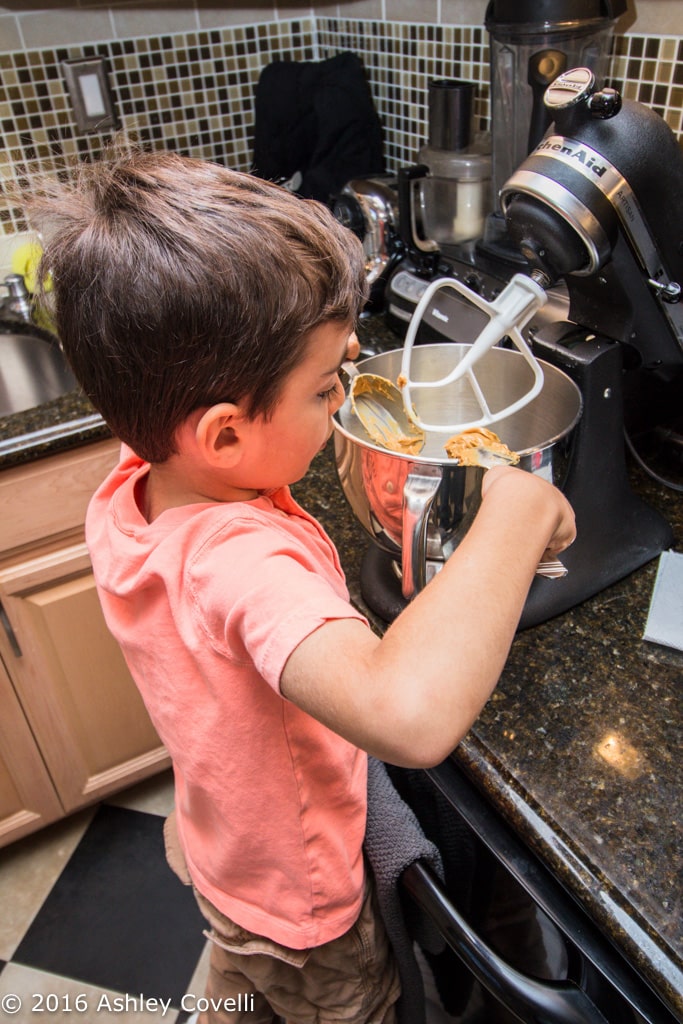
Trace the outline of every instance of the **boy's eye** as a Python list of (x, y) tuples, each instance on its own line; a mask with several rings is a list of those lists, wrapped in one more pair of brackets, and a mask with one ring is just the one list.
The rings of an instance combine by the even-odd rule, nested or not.
[(318, 396), (321, 400), (328, 401), (332, 398), (338, 393), (338, 389), (342, 386), (341, 382), (338, 378), (333, 385), (328, 389), (324, 391), (319, 393)]

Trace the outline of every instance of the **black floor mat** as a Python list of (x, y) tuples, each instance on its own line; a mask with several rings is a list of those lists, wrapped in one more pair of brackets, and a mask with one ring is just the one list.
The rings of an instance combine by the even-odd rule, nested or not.
[(100, 807), (88, 829), (44, 903), (12, 959), (27, 966), (80, 980), (94, 986), (119, 992), (171, 1000), (178, 1007), (193, 974), (206, 940), (202, 933), (204, 923), (190, 889), (183, 886), (166, 864), (163, 843), (163, 817), (105, 805)]

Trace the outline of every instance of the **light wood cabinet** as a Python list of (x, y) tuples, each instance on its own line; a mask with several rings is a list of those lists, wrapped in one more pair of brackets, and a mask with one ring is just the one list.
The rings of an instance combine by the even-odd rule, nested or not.
[(0, 517), (3, 527), (0, 543), (0, 654), (6, 670), (0, 678), (0, 845), (166, 767), (170, 761), (150, 721), (118, 647), (105, 625), (95, 588), (83, 532), (85, 511), (91, 494), (117, 459), (118, 444), (108, 440), (0, 473)]
[(62, 816), (64, 812), (9, 678), (3, 666), (0, 662), (0, 845), (36, 829)]

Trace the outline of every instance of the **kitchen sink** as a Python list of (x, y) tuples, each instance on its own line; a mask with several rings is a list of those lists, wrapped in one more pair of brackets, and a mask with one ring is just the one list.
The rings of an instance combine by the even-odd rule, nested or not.
[(70, 392), (77, 387), (77, 382), (67, 363), (56, 338), (49, 333), (34, 325), (3, 321), (0, 325), (0, 418), (36, 407)]

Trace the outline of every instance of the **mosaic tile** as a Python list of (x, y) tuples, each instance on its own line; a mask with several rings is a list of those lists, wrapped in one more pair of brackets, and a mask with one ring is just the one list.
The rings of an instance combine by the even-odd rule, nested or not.
[[(312, 60), (316, 56), (312, 22), (299, 21), (144, 38), (76, 48), (68, 47), (0, 55), (0, 120), (3, 130), (1, 148), (10, 157), (4, 165), (3, 185), (26, 185), (37, 174), (66, 171), (73, 161), (98, 159), (112, 140), (111, 132), (80, 136), (74, 122), (61, 70), (61, 62), (73, 57), (99, 55), (105, 58), (122, 133), (144, 148), (164, 148), (201, 158), (221, 161), (242, 170), (249, 170), (253, 141), (253, 95), (261, 69), (271, 60)], [(21, 210), (5, 200), (0, 220), (4, 234), (27, 230)]]
[[(348, 49), (361, 56), (384, 131), (387, 168), (391, 171), (414, 160), (428, 130), (427, 99), (429, 82), (435, 78), (459, 78), (476, 83), (473, 130), (484, 131), (490, 127), (489, 38), (483, 27), (319, 17), (119, 40), (76, 47), (60, 47), (0, 54), (0, 162), (3, 184), (26, 183), (37, 173), (65, 173), (73, 161), (98, 159), (111, 141), (111, 134), (78, 135), (61, 70), (61, 62), (72, 57), (100, 55), (108, 61), (109, 77), (123, 133), (144, 148), (164, 148), (248, 170), (251, 163), (254, 127), (254, 90), (263, 66), (274, 60), (321, 60)], [(682, 131), (683, 40), (671, 37), (618, 36), (614, 39), (610, 81), (625, 97), (652, 104), (677, 135)], [(6, 198), (0, 202), (0, 232), (9, 233), (27, 230), (21, 211)]]

